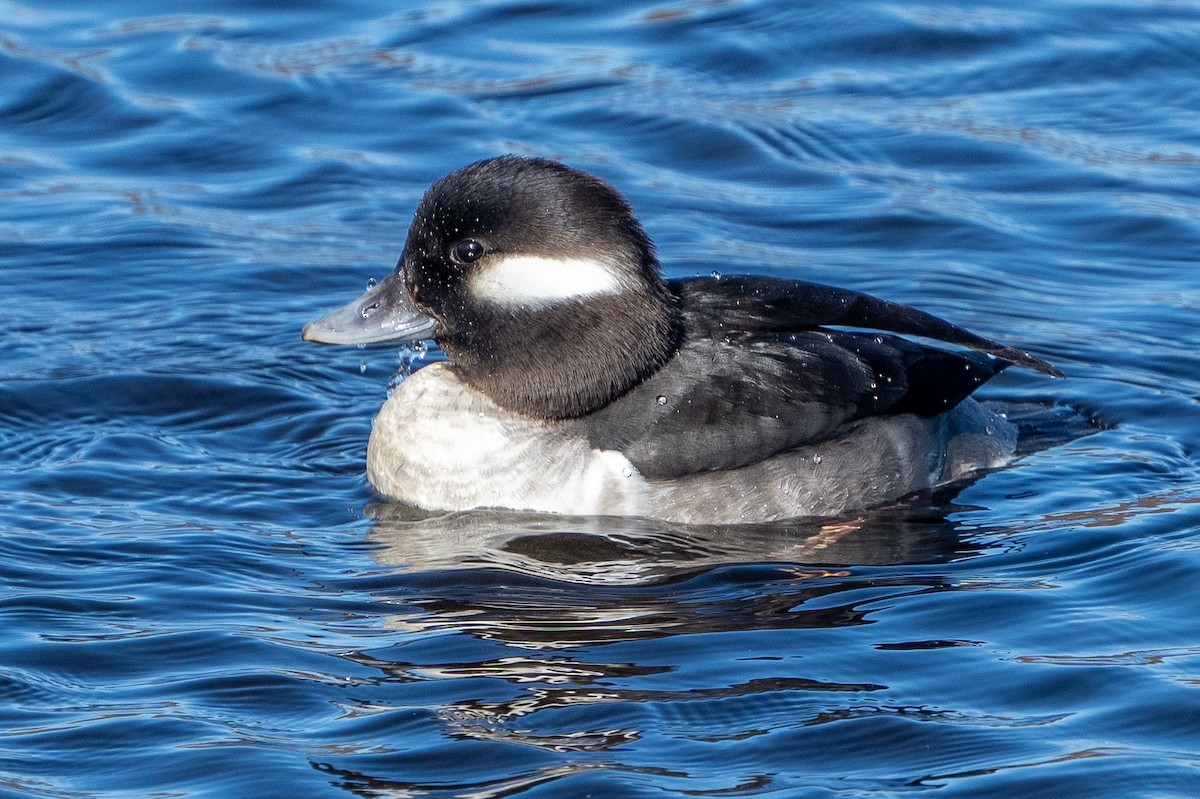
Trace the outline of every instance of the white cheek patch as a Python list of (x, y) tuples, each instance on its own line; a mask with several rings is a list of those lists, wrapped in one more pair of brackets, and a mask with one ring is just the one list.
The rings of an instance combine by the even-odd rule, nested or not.
[(471, 292), (478, 298), (501, 305), (519, 305), (557, 302), (600, 295), (621, 293), (623, 287), (614, 267), (599, 261), (583, 259), (560, 259), (531, 256), (501, 256), (481, 263), (470, 281)]

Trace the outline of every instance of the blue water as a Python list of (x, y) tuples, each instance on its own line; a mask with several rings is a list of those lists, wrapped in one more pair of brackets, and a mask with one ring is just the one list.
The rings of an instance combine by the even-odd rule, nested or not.
[[(1200, 792), (1200, 8), (1195, 2), (926, 3), (669, 0), (665, 2), (197, 2), (0, 0), (0, 760), (0, 797), (885, 797), (1194, 797)], [(421, 355), (302, 345), (299, 326), (391, 271), (416, 200), (431, 181), (466, 162), (504, 152), (555, 156), (607, 178), (629, 195), (673, 275), (742, 271), (835, 283), (917, 306), (1048, 359), (1069, 375), (1062, 382), (1011, 369), (983, 391), (988, 399), (1082, 424), (1091, 435), (1040, 432), (1044, 448), (972, 485), (844, 519), (705, 533), (645, 522), (469, 514), (429, 520), (379, 503), (362, 475), (368, 426), (394, 372)]]

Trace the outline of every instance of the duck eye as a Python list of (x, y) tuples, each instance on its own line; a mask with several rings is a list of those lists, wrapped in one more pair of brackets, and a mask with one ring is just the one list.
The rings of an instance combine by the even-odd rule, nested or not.
[(451, 260), (458, 264), (463, 265), (473, 263), (483, 256), (485, 251), (483, 245), (476, 241), (471, 239), (465, 239), (452, 246), (450, 254)]

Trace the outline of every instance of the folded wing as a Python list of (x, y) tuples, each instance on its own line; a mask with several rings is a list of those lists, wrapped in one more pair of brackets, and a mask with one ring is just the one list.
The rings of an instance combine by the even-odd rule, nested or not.
[[(876, 415), (910, 413), (928, 416), (947, 411), (1012, 362), (1054, 375), (1057, 370), (1024, 352), (992, 342), (923, 312), (862, 294), (819, 285), (766, 278), (732, 277), (719, 280), (695, 279), (674, 282), (686, 330), (676, 356), (656, 374), (602, 410), (581, 420), (594, 447), (620, 451), (648, 478), (670, 478), (707, 470), (736, 468), (797, 446), (833, 439), (857, 420)], [(885, 330), (939, 339), (974, 350), (955, 353), (887, 334), (825, 329), (825, 325)]]

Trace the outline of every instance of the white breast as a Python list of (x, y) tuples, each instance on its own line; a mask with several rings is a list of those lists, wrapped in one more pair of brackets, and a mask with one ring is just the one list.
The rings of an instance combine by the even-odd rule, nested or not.
[(569, 435), (565, 424), (531, 420), (506, 411), (463, 383), (446, 363), (434, 363), (422, 369), (399, 386), (376, 416), (368, 445), (367, 466), (368, 480), (385, 496), (429, 509), (458, 510), (482, 507), (500, 507), (579, 515), (643, 515), (646, 509), (647, 483), (620, 452), (595, 450), (583, 438)]

